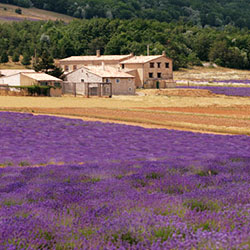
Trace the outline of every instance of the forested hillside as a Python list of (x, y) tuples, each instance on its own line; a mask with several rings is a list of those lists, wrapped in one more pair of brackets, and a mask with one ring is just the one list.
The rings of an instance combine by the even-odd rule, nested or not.
[(242, 28), (242, 27), (246, 27), (250, 28), (250, 0), (167, 0), (52, 0), (0, 0), (0, 2), (5, 3), (13, 4), (28, 8), (33, 6), (39, 8), (54, 11), (72, 16), (86, 19), (90, 19), (94, 17), (127, 19), (135, 18), (152, 19), (168, 22), (175, 20), (182, 20), (186, 22), (192, 22), (193, 24), (203, 26), (208, 25), (218, 27), (223, 25), (232, 24)]
[(222, 66), (243, 69), (250, 69), (250, 30), (246, 29), (241, 29), (228, 25), (222, 29), (208, 27), (204, 28), (190, 25), (183, 22), (175, 23), (169, 23), (139, 19), (129, 20), (91, 19), (93, 20), (77, 20), (67, 24), (60, 22), (35, 22), (27, 21), (16, 23), (0, 24), (0, 61), (4, 62), (11, 56), (13, 61), (18, 61), (23, 55), (25, 64), (29, 63), (32, 56), (41, 56), (44, 50), (48, 51), (53, 58), (62, 58), (74, 55), (84, 55), (95, 54), (96, 49), (100, 49), (102, 54), (128, 54), (132, 52), (137, 55), (146, 54), (147, 45), (150, 45), (150, 54), (161, 54), (164, 49), (168, 56), (174, 59), (174, 67), (176, 69), (190, 65), (198, 65), (203, 61), (212, 61)]

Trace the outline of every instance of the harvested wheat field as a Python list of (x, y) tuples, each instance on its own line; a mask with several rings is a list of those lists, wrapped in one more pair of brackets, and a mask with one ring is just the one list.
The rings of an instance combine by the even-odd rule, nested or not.
[(240, 134), (245, 134), (250, 135), (250, 98), (231, 97), (216, 95), (209, 91), (197, 90), (171, 90), (151, 90), (139, 91), (137, 96), (115, 96), (112, 98), (90, 98), (66, 96), (61, 98), (35, 97), (22, 97), (0, 96), (0, 106), (2, 110), (16, 111), (21, 112), (29, 112), (35, 114), (47, 114), (71, 117), (76, 117), (87, 120), (96, 120), (137, 125), (145, 127), (164, 128), (195, 131), (213, 133)]
[(241, 70), (235, 69), (226, 68), (215, 66), (217, 67), (202, 67), (196, 66), (191, 69), (184, 69), (177, 71), (174, 72), (174, 79), (177, 80), (203, 81), (226, 80), (236, 79), (235, 80), (241, 79), (241, 80), (250, 78), (250, 72), (245, 70)]

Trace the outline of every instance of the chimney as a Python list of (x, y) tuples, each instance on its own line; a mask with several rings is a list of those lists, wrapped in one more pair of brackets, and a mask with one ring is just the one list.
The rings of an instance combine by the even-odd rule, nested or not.
[(102, 60), (102, 70), (106, 71), (105, 70), (105, 64)]
[(100, 50), (96, 50), (96, 56), (99, 57), (100, 57)]
[(165, 56), (166, 58), (166, 52), (164, 51), (162, 51), (162, 56)]

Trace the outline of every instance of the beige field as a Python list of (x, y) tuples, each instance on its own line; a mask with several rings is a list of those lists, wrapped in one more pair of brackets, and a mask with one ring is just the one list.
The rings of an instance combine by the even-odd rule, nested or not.
[[(28, 19), (35, 20), (51, 20), (55, 21), (58, 20), (62, 20), (66, 22), (69, 22), (76, 18), (65, 15), (49, 11), (39, 9), (35, 8), (24, 8), (13, 5), (5, 4), (0, 3), (0, 22), (3, 22), (12, 21), (11, 19), (12, 17), (21, 21), (22, 20)], [(15, 13), (15, 8), (21, 8), (22, 11), (22, 15)]]
[(182, 69), (178, 71), (174, 72), (174, 79), (177, 80), (203, 81), (228, 80), (233, 80), (231, 79), (237, 80), (241, 80), (250, 79), (250, 71), (248, 70), (242, 70), (234, 69), (219, 67), (212, 67), (214, 68), (208, 67), (200, 67), (196, 66), (198, 67), (194, 67), (191, 69)]

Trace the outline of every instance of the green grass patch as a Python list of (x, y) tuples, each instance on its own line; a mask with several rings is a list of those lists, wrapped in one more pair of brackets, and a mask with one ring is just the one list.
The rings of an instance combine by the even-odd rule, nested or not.
[(191, 209), (191, 210), (195, 210), (197, 212), (203, 212), (207, 210), (214, 211), (218, 211), (220, 208), (220, 204), (219, 206), (218, 202), (209, 200), (210, 201), (206, 201), (206, 202), (202, 200), (191, 199), (184, 202), (183, 205)]
[(27, 161), (21, 161), (21, 163), (20, 161), (18, 165), (21, 166), (29, 166), (31, 164)]
[(163, 176), (163, 174), (155, 172), (152, 172), (146, 175), (147, 180), (148, 179), (161, 179)]

